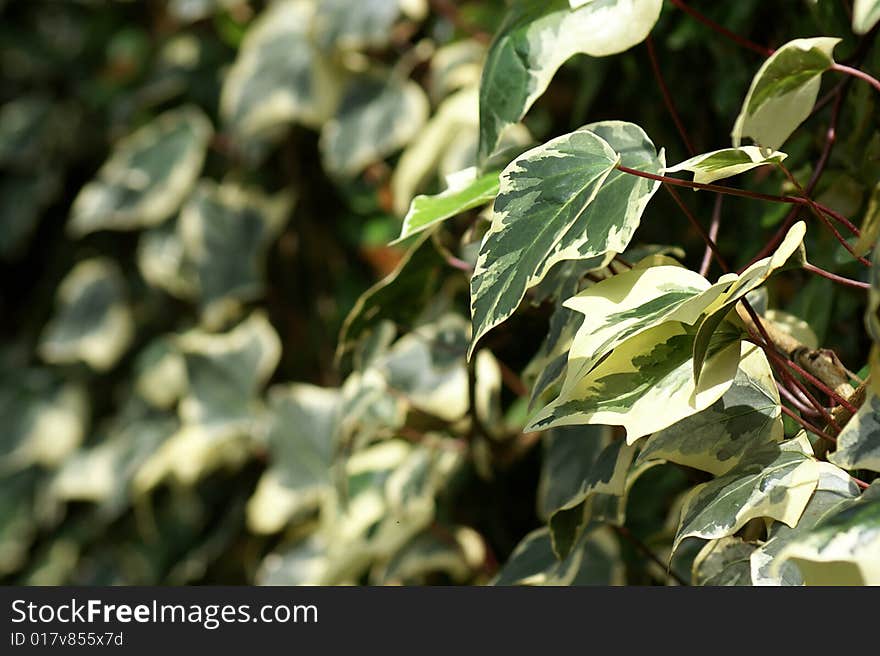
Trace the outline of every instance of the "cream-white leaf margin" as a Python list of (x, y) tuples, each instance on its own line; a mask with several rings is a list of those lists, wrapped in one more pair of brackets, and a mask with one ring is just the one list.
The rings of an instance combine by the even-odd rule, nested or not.
[(787, 158), (787, 154), (779, 151), (764, 149), (757, 146), (742, 146), (737, 148), (730, 148), (718, 150), (694, 156), (674, 166), (666, 168), (665, 173), (685, 171), (693, 173), (694, 182), (705, 184), (736, 175), (761, 166), (778, 163)]

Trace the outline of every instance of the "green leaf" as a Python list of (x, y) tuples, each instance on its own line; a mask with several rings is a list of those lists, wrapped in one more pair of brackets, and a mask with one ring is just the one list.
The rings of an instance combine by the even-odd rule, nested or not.
[(880, 235), (880, 184), (877, 184), (872, 191), (864, 217), (862, 221), (861, 229), (861, 233), (854, 246), (854, 251), (859, 257), (864, 255), (875, 246)]
[(880, 1), (876, 0), (855, 0), (853, 5), (852, 16), (852, 28), (854, 33), (862, 35), (868, 33), (880, 19)]
[(755, 146), (741, 146), (743, 147), (723, 149), (695, 156), (681, 163), (666, 169), (666, 173), (682, 171), (688, 171), (694, 173), (693, 180), (698, 183), (711, 183), (717, 180), (733, 176), (758, 167), (783, 161), (788, 155), (778, 151), (767, 151)]
[(812, 457), (808, 441), (802, 433), (800, 438), (753, 452), (731, 471), (707, 483), (698, 486), (690, 492), (682, 509), (680, 523), (673, 546), (674, 550), (686, 537), (697, 537), (710, 540), (731, 536), (751, 519), (769, 517), (792, 527), (796, 525), (817, 485), (819, 474), (818, 464)]
[(776, 569), (776, 558), (786, 545), (801, 538), (826, 517), (835, 513), (848, 505), (855, 498), (859, 497), (859, 489), (847, 473), (827, 462), (819, 462), (819, 480), (815, 491), (809, 501), (796, 527), (792, 528), (780, 522), (775, 522), (769, 527), (767, 539), (751, 555), (751, 576), (754, 586), (784, 586), (803, 585), (803, 579), (797, 567), (791, 562), (785, 563)]
[(620, 560), (619, 545), (610, 530), (601, 528), (584, 535), (578, 544), (564, 560), (558, 561), (551, 547), (550, 537), (546, 528), (540, 528), (528, 534), (517, 546), (492, 583), (498, 586), (525, 585), (559, 586), (566, 585), (623, 585), (623, 568)]
[(723, 475), (736, 466), (751, 453), (783, 438), (783, 429), (779, 397), (773, 374), (766, 357), (760, 348), (754, 346), (743, 356), (732, 385), (717, 402), (708, 408), (652, 435), (646, 442), (639, 456), (639, 461), (659, 459), (702, 470), (717, 475)]
[[(573, 471), (563, 478), (555, 481), (556, 486), (567, 486), (567, 489), (556, 489), (561, 499), (566, 491), (568, 495), (561, 505), (553, 510), (548, 520), (553, 549), (560, 559), (567, 557), (578, 541), (586, 527), (593, 521), (607, 521), (617, 523), (622, 521), (622, 504), (617, 502), (626, 493), (627, 477), (636, 449), (618, 440), (606, 445), (591, 465), (584, 464), (579, 472)], [(599, 440), (597, 435), (580, 435), (581, 439)]]
[(362, 294), (346, 317), (339, 335), (336, 354), (337, 361), (353, 349), (356, 344), (379, 326), (382, 321), (393, 321), (397, 327), (406, 329), (412, 326), (430, 299), (436, 295), (445, 263), (429, 233), (424, 233), (415, 238), (395, 269), (383, 279)]
[(532, 105), (544, 92), (558, 68), (575, 54), (581, 53), (595, 57), (603, 57), (623, 52), (644, 40), (658, 19), (663, 0), (595, 0), (573, 11), (566, 0), (525, 0), (512, 7), (491, 44), (480, 82), (480, 140), (477, 158), (481, 165), (492, 154), (506, 127), (520, 121)]
[(75, 238), (100, 230), (133, 230), (162, 223), (176, 212), (196, 181), (201, 170), (212, 129), (209, 119), (196, 106), (185, 106), (164, 113), (118, 142), (109, 158), (98, 171), (96, 179), (82, 187), (73, 203), (67, 229)]
[(226, 183), (221, 185), (205, 180), (200, 183), (182, 210), (180, 216), (178, 226), (186, 258), (191, 262), (195, 272), (203, 320), (208, 327), (218, 326), (239, 314), (244, 303), (258, 299), (263, 295), (264, 287), (266, 253), (272, 240), (280, 233), (292, 207), (292, 197), (286, 192), (270, 198), (257, 189)]
[[(807, 225), (801, 221), (791, 227), (782, 242), (772, 256), (765, 258), (754, 263), (741, 274), (726, 274), (719, 279), (719, 283), (725, 283), (729, 285), (719, 297), (714, 307), (700, 324), (699, 329), (694, 345), (694, 378), (700, 380), (703, 365), (712, 334), (732, 310), (737, 303), (768, 280), (771, 275), (777, 271), (794, 266), (802, 266), (806, 259), (803, 241)], [(794, 263), (789, 263), (794, 255)]]
[(97, 371), (106, 371), (113, 367), (126, 351), (134, 336), (134, 322), (128, 303), (125, 281), (117, 264), (108, 258), (95, 258), (77, 263), (57, 288), (55, 314), (46, 327), (40, 339), (39, 354), (45, 361), (55, 364), (84, 362)]
[(382, 569), (371, 576), (371, 582), (376, 585), (426, 585), (433, 579), (429, 578), (440, 573), (456, 584), (466, 584), (485, 562), (486, 552), (483, 540), (479, 533), (468, 527), (458, 526), (456, 527), (444, 527), (440, 530), (426, 531), (418, 535), (396, 552)]
[(473, 208), (488, 204), (494, 200), (499, 190), (499, 171), (494, 171), (478, 176), (475, 169), (465, 171), (451, 180), (446, 190), (438, 194), (430, 196), (420, 195), (413, 200), (403, 222), (400, 236), (392, 243), (396, 243)]
[(427, 98), (419, 85), (412, 81), (394, 77), (366, 74), (355, 78), (348, 87), (335, 114), (321, 129), (320, 144), (324, 167), (328, 173), (343, 177), (354, 177), (370, 164), (380, 160), (403, 147), (418, 134), (428, 119), (429, 105)]
[(743, 137), (750, 137), (758, 146), (777, 150), (811, 113), (820, 88), (822, 74), (833, 65), (832, 50), (842, 39), (825, 37), (807, 39), (794, 39), (776, 50), (764, 63), (754, 77), (732, 132), (733, 145), (738, 148)]
[(880, 397), (871, 392), (862, 404), (858, 411), (845, 425), (837, 438), (837, 446), (835, 452), (829, 456), (829, 461), (847, 470), (865, 469), (880, 472)]
[(540, 517), (547, 519), (556, 511), (581, 492), (584, 482), (590, 475), (602, 450), (611, 443), (611, 433), (609, 427), (595, 426), (580, 426), (552, 429), (545, 434), (543, 441), (543, 456), (540, 479), (538, 487), (538, 508)]
[(627, 441), (630, 445), (641, 437), (667, 427), (710, 406), (726, 392), (735, 377), (740, 357), (740, 330), (729, 325), (716, 335), (706, 367), (706, 373), (698, 386), (693, 377), (693, 348), (696, 331), (692, 326), (672, 321), (654, 327), (626, 340), (581, 378), (573, 378), (557, 399), (532, 418), (526, 430), (540, 430), (556, 426), (583, 424), (606, 424), (623, 426), (627, 432)]
[(775, 560), (771, 573), (778, 573), (789, 561), (797, 565), (806, 585), (880, 585), (880, 561), (877, 557), (880, 546), (880, 488), (875, 482), (859, 499), (826, 517), (806, 534), (791, 542), (780, 552)]
[(751, 586), (750, 565), (750, 557), (756, 547), (736, 537), (725, 537), (720, 539), (708, 542), (700, 551), (694, 560), (692, 568), (692, 584), (703, 586)]
[(280, 531), (295, 517), (308, 510), (314, 509), (332, 488), (332, 467), (337, 445), (337, 435), (341, 398), (338, 390), (322, 388), (305, 384), (296, 383), (288, 385), (272, 387), (269, 392), (269, 401), (272, 417), (268, 440), (272, 464), (260, 479), (247, 507), (248, 527), (257, 534), (268, 534)]
[(629, 123), (610, 121), (589, 125), (528, 151), (512, 162), (501, 174), (500, 192), (495, 202), (491, 227), (483, 240), (471, 284), (471, 305), (473, 332), (471, 351), (485, 333), (502, 322), (516, 310), (527, 289), (539, 283), (554, 264), (561, 261), (600, 258), (610, 252), (622, 252), (629, 243), (648, 202), (660, 184), (615, 170), (617, 163), (656, 173), (664, 167), (663, 155), (655, 152), (654, 146), (639, 127)]
[(234, 63), (224, 81), (220, 101), (220, 115), (240, 140), (274, 135), (291, 123), (300, 123), (317, 129), (333, 114), (341, 91), (339, 76), (330, 61), (311, 44), (310, 32), (316, 4), (307, 0), (284, 0), (270, 5), (250, 26)]

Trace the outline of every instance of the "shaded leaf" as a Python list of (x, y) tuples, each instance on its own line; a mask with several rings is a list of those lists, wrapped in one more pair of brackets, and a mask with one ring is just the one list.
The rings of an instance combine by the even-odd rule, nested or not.
[(107, 258), (95, 258), (78, 263), (65, 278), (58, 287), (55, 313), (43, 332), (39, 346), (39, 354), (45, 361), (55, 364), (65, 364), (83, 361), (95, 370), (104, 371), (113, 367), (131, 343), (134, 331), (134, 323), (128, 303), (125, 282), (117, 265)]
[(692, 581), (693, 585), (710, 586), (751, 586), (751, 582), (749, 557), (757, 547), (736, 537), (724, 537), (707, 543), (696, 556), (692, 568)]
[(837, 446), (835, 452), (829, 455), (829, 461), (847, 470), (865, 469), (880, 472), (880, 398), (872, 392), (868, 396), (862, 404), (858, 411), (846, 424), (837, 437)]
[(876, 0), (854, 0), (852, 12), (852, 28), (854, 33), (859, 34), (865, 34), (869, 32), (880, 19), (880, 1)]
[(209, 120), (198, 107), (188, 105), (164, 113), (115, 144), (112, 154), (98, 172), (96, 178), (81, 189), (71, 208), (68, 230), (75, 238), (99, 230), (133, 230), (162, 223), (175, 213), (199, 176), (212, 130)]

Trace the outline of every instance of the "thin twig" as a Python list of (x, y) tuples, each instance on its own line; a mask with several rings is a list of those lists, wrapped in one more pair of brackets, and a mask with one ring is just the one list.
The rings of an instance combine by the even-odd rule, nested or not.
[(875, 88), (875, 90), (880, 91), (880, 81), (867, 73), (857, 68), (838, 63), (833, 63), (830, 70), (842, 73), (864, 81), (868, 83)]
[(805, 263), (802, 268), (807, 271), (815, 274), (843, 285), (866, 290), (871, 288), (870, 284), (868, 283), (850, 279), (827, 271), (809, 263)]
[(645, 41), (653, 73), (661, 92), (666, 108), (669, 113), (690, 156), (697, 155), (696, 151), (689, 137), (682, 121), (676, 109), (671, 95), (663, 77), (658, 61), (652, 37), (649, 35)]
[(706, 25), (716, 32), (746, 48), (751, 50), (765, 57), (768, 57), (773, 54), (774, 50), (757, 44), (743, 37), (734, 33), (690, 7), (681, 0), (669, 0), (678, 8), (687, 13), (700, 22)]
[[(717, 242), (717, 236), (719, 231), (721, 218), (721, 210), (723, 199), (723, 195), (717, 193), (713, 209), (712, 218), (708, 234), (713, 243)], [(707, 243), (704, 253), (703, 259), (699, 271), (700, 275), (706, 276), (710, 268), (712, 256), (712, 247)]]

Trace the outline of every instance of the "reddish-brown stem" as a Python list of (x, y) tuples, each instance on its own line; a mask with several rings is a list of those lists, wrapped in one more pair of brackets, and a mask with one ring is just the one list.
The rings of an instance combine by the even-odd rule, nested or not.
[(719, 24), (688, 6), (683, 0), (670, 0), (672, 4), (693, 17), (693, 18), (706, 25), (718, 33), (746, 48), (758, 53), (765, 57), (768, 57), (773, 54), (774, 50), (757, 44), (728, 30)]
[(859, 69), (842, 64), (834, 63), (830, 68), (830, 70), (845, 74), (864, 81), (868, 83), (880, 93), (880, 81), (870, 75)]
[(697, 154), (674, 104), (673, 100), (662, 74), (658, 61), (652, 37), (649, 35), (645, 41), (652, 69), (654, 76), (662, 95), (665, 106), (670, 115), (689, 154), (693, 156)]
[(850, 476), (850, 477), (860, 489), (867, 489), (869, 486), (869, 484), (851, 475)]
[(783, 405), (780, 406), (783, 413), (791, 418), (805, 429), (830, 442), (836, 444), (837, 440), (820, 429), (802, 418), (789, 408)]
[[(838, 123), (843, 102), (845, 86), (844, 82), (838, 91), (832, 111), (822, 152), (810, 178), (804, 190), (808, 195), (812, 193), (826, 167), (833, 146), (836, 141), (836, 127)], [(777, 231), (761, 250), (740, 272), (755, 262), (767, 256), (777, 248), (797, 218), (798, 207), (793, 207), (781, 224)]]
[[(839, 431), (840, 429), (833, 417), (809, 391), (802, 383), (792, 376), (790, 372), (786, 369), (787, 363), (787, 359), (783, 358), (776, 352), (775, 348), (771, 342), (765, 342), (764, 351), (770, 358), (774, 368), (784, 380), (793, 386), (800, 393), (805, 396), (807, 400), (820, 415), (827, 424), (832, 426)], [(761, 325), (756, 321), (756, 325)]]
[(698, 232), (718, 262), (724, 272), (729, 271), (729, 268), (714, 241), (704, 228), (685, 204), (676, 191), (671, 186), (664, 186), (664, 187), (681, 209), (692, 225)]
[(870, 284), (863, 282), (850, 279), (827, 271), (809, 263), (805, 263), (802, 269), (833, 281), (840, 284), (860, 289), (870, 289)]
[(802, 205), (808, 204), (805, 199), (795, 196), (780, 196), (744, 190), (722, 185), (700, 183), (642, 171), (619, 164), (615, 167), (621, 171), (633, 175), (662, 182), (668, 184), (695, 189), (705, 190), (730, 195), (772, 202)]
[[(712, 218), (708, 234), (711, 241), (715, 244), (720, 226), (723, 195), (717, 193), (713, 209)], [(713, 254), (712, 246), (707, 243), (699, 271), (699, 273), (705, 277), (708, 273), (710, 267)]]
[(846, 399), (833, 390), (820, 380), (801, 367), (795, 362), (788, 358), (785, 359), (786, 365), (797, 373), (802, 376), (822, 392), (854, 414), (858, 412), (858, 408), (854, 406)]
[(821, 414), (816, 410), (810, 407), (798, 398), (783, 385), (777, 381), (777, 388), (780, 395), (786, 399), (797, 411), (814, 418), (821, 418)]

